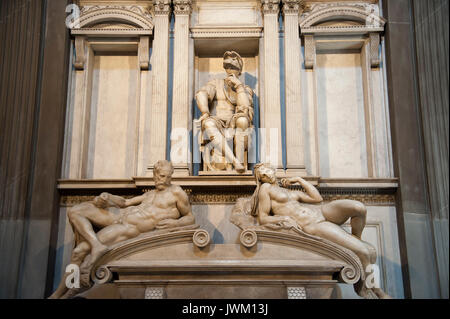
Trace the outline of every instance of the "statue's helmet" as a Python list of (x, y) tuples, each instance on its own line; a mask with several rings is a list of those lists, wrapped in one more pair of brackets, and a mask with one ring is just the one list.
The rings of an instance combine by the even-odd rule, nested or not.
[(223, 65), (225, 69), (229, 68), (233, 68), (239, 71), (239, 75), (242, 71), (243, 67), (243, 61), (241, 57), (237, 52), (233, 51), (227, 51), (224, 53), (223, 60)]

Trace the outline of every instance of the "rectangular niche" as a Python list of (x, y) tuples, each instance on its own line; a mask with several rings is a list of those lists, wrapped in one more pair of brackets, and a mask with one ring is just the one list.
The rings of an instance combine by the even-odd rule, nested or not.
[(351, 178), (368, 177), (368, 154), (366, 144), (366, 129), (365, 96), (363, 78), (363, 63), (361, 50), (329, 50), (318, 52), (316, 59), (317, 110), (320, 176), (325, 177), (344, 177)]
[(136, 155), (138, 120), (140, 82), (139, 84), (140, 72), (137, 53), (113, 52), (96, 52), (93, 63), (89, 127), (89, 137), (87, 151), (86, 179), (117, 178), (128, 178), (134, 175), (136, 160)]
[[(195, 58), (194, 65), (194, 97), (196, 92), (211, 80), (215, 79), (226, 78), (226, 73), (223, 67), (223, 56), (226, 51), (235, 51), (241, 56), (244, 65), (242, 73), (239, 77), (242, 83), (252, 88), (254, 92), (253, 105), (255, 112), (253, 122), (256, 129), (259, 127), (259, 100), (260, 94), (259, 71), (260, 67), (259, 50), (259, 38), (203, 38), (194, 40), (194, 54)], [(197, 132), (195, 130), (193, 140), (193, 155), (194, 163), (198, 166), (194, 167), (194, 175), (203, 170), (202, 156), (197, 144)], [(253, 151), (249, 151), (249, 167), (252, 166), (256, 156), (256, 134), (252, 140)], [(200, 118), (201, 114), (194, 101), (193, 106), (193, 114), (195, 120)], [(215, 115), (215, 105), (210, 105), (211, 114)]]

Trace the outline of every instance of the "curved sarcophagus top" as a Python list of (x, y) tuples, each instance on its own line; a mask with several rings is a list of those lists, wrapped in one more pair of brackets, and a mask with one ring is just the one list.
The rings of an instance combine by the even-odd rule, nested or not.
[[(306, 289), (306, 295), (316, 299), (322, 293), (330, 294), (337, 282), (353, 284), (359, 281), (364, 275), (360, 261), (351, 251), (321, 239), (309, 236), (262, 230), (243, 230), (240, 243), (220, 245), (209, 244), (209, 234), (201, 229), (190, 229), (169, 233), (144, 236), (121, 243), (113, 247), (92, 266), (90, 277), (97, 284), (81, 295), (88, 298), (103, 286), (113, 287), (119, 291), (121, 298), (144, 298), (146, 289), (160, 288), (165, 298), (273, 298), (277, 296), (284, 299), (288, 287), (301, 287)], [(255, 241), (253, 245), (248, 245), (248, 238), (254, 236)], [(192, 288), (186, 290), (187, 283)], [(273, 289), (272, 294), (267, 291)], [(254, 289), (253, 284), (259, 288)], [(317, 293), (318, 286), (321, 290)]]

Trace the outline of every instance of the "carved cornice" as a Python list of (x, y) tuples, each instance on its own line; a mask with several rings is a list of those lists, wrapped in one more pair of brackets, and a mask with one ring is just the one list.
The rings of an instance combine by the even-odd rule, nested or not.
[(280, 0), (261, 0), (262, 7), (262, 11), (264, 15), (269, 14), (278, 14), (279, 12), (279, 8)]
[(191, 29), (192, 37), (195, 38), (260, 38), (262, 29), (261, 27), (236, 28), (222, 28), (224, 27), (217, 28), (213, 28), (195, 27)]
[(174, 14), (177, 15), (189, 15), (191, 11), (192, 7), (191, 8), (192, 2), (192, 0), (173, 0), (174, 10)]
[(169, 0), (155, 0), (153, 1), (154, 7), (153, 5), (154, 14), (157, 15), (169, 15), (171, 8), (171, 1)]

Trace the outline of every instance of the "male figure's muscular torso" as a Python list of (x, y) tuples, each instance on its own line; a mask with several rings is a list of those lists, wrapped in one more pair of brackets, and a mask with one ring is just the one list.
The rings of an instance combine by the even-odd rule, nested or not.
[(142, 203), (136, 206), (130, 206), (122, 211), (122, 222), (134, 225), (138, 228), (141, 233), (153, 230), (158, 222), (165, 219), (176, 219), (180, 217), (180, 213), (177, 207), (177, 203), (179, 199), (178, 194), (181, 190), (179, 186), (173, 185), (162, 191), (152, 190), (145, 194)]

